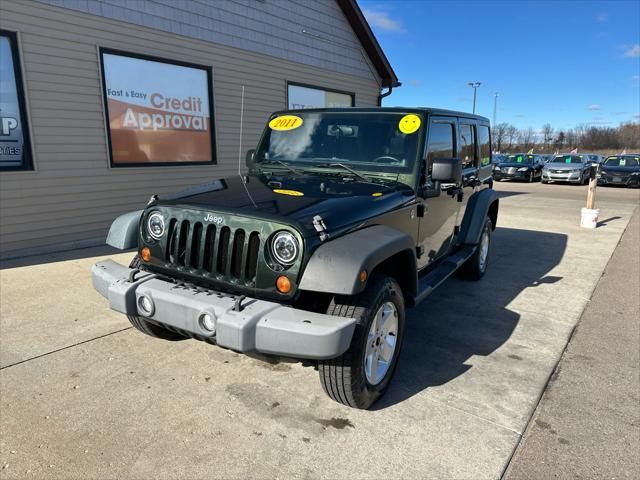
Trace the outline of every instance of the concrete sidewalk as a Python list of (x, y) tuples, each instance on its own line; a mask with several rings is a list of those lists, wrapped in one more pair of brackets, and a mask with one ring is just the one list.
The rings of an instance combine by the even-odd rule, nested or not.
[[(501, 477), (576, 324), (637, 205), (638, 191), (599, 189), (602, 227), (591, 231), (577, 226), (587, 189), (577, 186), (499, 183), (501, 206), (488, 273), (481, 282), (465, 282), (452, 277), (421, 306), (410, 311), (401, 360), (387, 396), (370, 411), (357, 411), (332, 402), (322, 393), (315, 369), (296, 363), (280, 363), (251, 358), (196, 341), (166, 342), (149, 338), (129, 328), (126, 318), (109, 310), (104, 300), (91, 288), (89, 267), (105, 253), (88, 250), (70, 258), (64, 256), (14, 261), (0, 271), (0, 469), (1, 478), (423, 478), (488, 479)], [(132, 254), (120, 254), (116, 260), (127, 264)]]
[(640, 215), (636, 213), (630, 223), (607, 267), (589, 303), (512, 460), (505, 476), (507, 480), (553, 478), (625, 478), (636, 479), (640, 473)]

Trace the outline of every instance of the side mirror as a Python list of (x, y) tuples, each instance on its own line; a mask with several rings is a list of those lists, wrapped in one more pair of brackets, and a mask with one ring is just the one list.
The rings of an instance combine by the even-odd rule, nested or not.
[(254, 159), (256, 151), (255, 149), (251, 149), (247, 151), (245, 161), (246, 161), (246, 165), (249, 170), (251, 170), (254, 165)]
[(458, 158), (438, 158), (433, 161), (431, 178), (434, 182), (447, 183), (459, 185), (462, 181), (462, 161)]

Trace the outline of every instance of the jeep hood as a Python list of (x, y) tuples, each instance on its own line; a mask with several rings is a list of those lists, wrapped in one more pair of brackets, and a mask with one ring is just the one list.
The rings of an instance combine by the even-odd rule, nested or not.
[(398, 208), (410, 201), (415, 195), (412, 189), (404, 184), (396, 182), (372, 183), (343, 179), (339, 176), (304, 175), (245, 175), (246, 183), (240, 175), (217, 180), (159, 199), (156, 204), (188, 208), (195, 208), (215, 213), (245, 216), (288, 223), (298, 228), (303, 236), (318, 235), (313, 223), (314, 217), (320, 215), (330, 235), (360, 224), (369, 219)]

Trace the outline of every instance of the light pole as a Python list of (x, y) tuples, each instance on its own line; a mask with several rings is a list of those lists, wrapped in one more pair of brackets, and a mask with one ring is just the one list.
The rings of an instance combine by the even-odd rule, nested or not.
[(497, 125), (496, 124), (496, 119), (497, 105), (497, 101), (499, 94), (500, 93), (496, 92), (494, 94), (494, 100), (493, 119), (493, 126)]
[(473, 113), (475, 114), (476, 99), (476, 95), (477, 89), (481, 84), (481, 82), (469, 82), (468, 85), (474, 89), (473, 104)]

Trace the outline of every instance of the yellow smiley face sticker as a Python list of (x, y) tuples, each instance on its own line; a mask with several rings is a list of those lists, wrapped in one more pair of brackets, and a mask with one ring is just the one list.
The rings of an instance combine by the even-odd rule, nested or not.
[(421, 121), (420, 117), (414, 114), (408, 114), (403, 116), (399, 122), (398, 127), (401, 132), (405, 134), (410, 134), (415, 132), (419, 129), (421, 125)]

